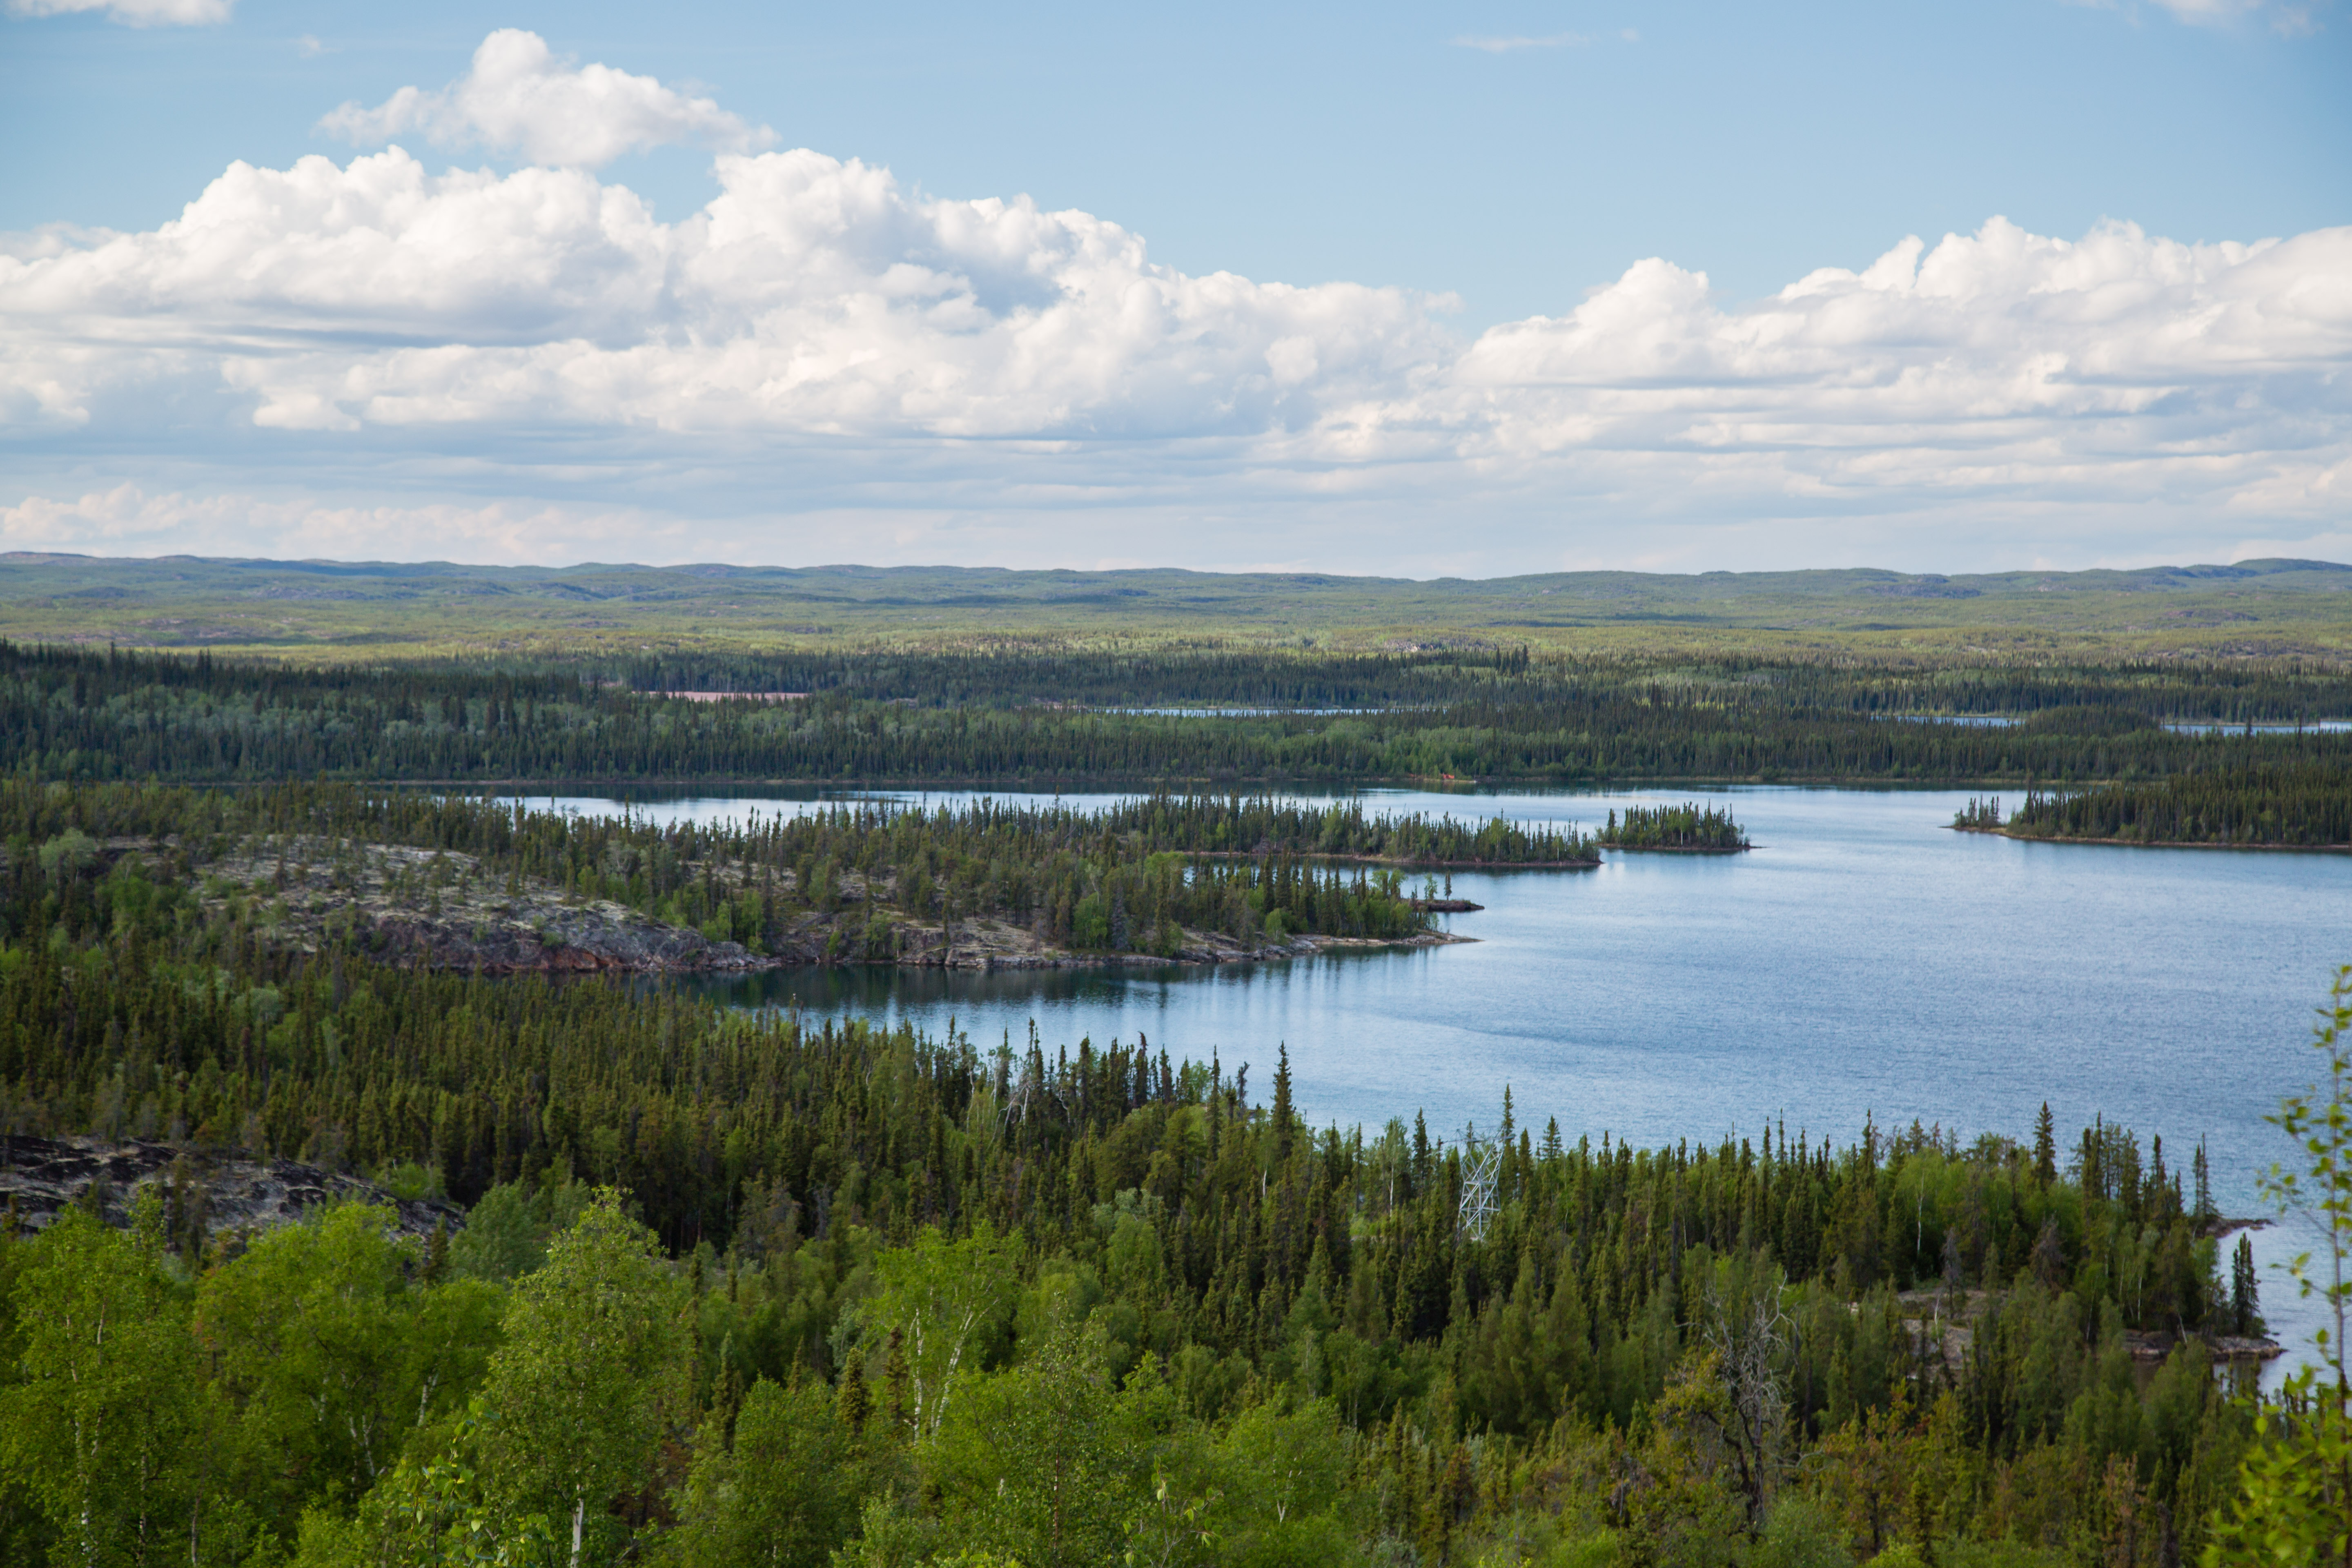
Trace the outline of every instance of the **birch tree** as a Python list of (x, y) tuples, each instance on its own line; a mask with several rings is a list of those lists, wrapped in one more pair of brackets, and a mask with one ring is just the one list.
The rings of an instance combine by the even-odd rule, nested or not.
[(175, 1291), (160, 1256), (132, 1237), (110, 1230), (78, 1208), (68, 1208), (33, 1245), (36, 1255), (15, 1284), (21, 1381), (0, 1388), (0, 1448), (10, 1472), (30, 1489), (56, 1533), (58, 1560), (83, 1568), (136, 1568), (146, 1563), (204, 1562), (203, 1489), (194, 1472), (205, 1425), (205, 1393), (184, 1302)]
[(543, 1510), (568, 1527), (570, 1568), (592, 1560), (591, 1517), (601, 1523), (614, 1498), (649, 1480), (665, 1425), (681, 1390), (684, 1341), (679, 1285), (663, 1264), (654, 1233), (622, 1214), (618, 1194), (604, 1188), (572, 1226), (550, 1244), (545, 1266), (518, 1281), (504, 1320), (505, 1341), (492, 1357), (483, 1399), (492, 1416), (485, 1438), (497, 1491), (512, 1509)]
[(924, 1227), (911, 1246), (885, 1253), (876, 1261), (876, 1292), (858, 1308), (857, 1320), (869, 1342), (885, 1342), (895, 1330), (899, 1335), (910, 1378), (912, 1406), (908, 1418), (918, 1441), (935, 1437), (945, 1419), (955, 1377), (977, 1360), (979, 1352), (1000, 1330), (1012, 1307), (1018, 1237), (999, 1237), (982, 1222), (971, 1237), (950, 1244), (936, 1227)]

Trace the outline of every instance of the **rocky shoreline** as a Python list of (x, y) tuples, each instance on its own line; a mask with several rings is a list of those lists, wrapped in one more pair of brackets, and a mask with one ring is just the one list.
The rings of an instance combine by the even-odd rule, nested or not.
[[(388, 963), (482, 974), (719, 973), (856, 963), (963, 970), (1121, 968), (1168, 964), (1209, 965), (1297, 958), (1328, 952), (1457, 944), (1475, 938), (1434, 930), (1392, 940), (1311, 934), (1251, 939), (1186, 929), (1175, 952), (1109, 953), (1057, 947), (1038, 930), (988, 917), (919, 921), (885, 901), (893, 886), (848, 872), (837, 890), (840, 908), (803, 911), (769, 935), (767, 952), (656, 920), (616, 902), (567, 894), (562, 888), (493, 873), (465, 853), (323, 838), (290, 837), (247, 842), (201, 868), (192, 880), (208, 913), (239, 917), (272, 946), (309, 953), (351, 949)], [(104, 847), (110, 856), (139, 856), (155, 874), (173, 875), (176, 845), (118, 839)], [(1443, 899), (1413, 902), (1432, 911), (1467, 912), (1482, 907), (1467, 900)], [(868, 932), (877, 917), (887, 928), (887, 955), (871, 951)]]
[[(906, 967), (988, 971), (1107, 969), (1192, 965), (1204, 966), (1299, 958), (1325, 952), (1439, 946), (1472, 942), (1478, 939), (1441, 931), (1392, 939), (1304, 934), (1276, 940), (1242, 941), (1222, 933), (1184, 930), (1182, 945), (1173, 953), (1078, 952), (1047, 943), (1029, 929), (993, 920), (956, 921), (953, 925), (902, 923), (897, 927), (898, 946), (894, 958), (864, 961)], [(821, 950), (825, 926), (817, 916), (818, 934), (793, 934), (795, 955), (754, 958), (745, 968), (802, 967), (850, 961), (826, 957)]]
[[(1597, 858), (1543, 861), (1452, 860), (1303, 851), (1295, 852), (1295, 858), (1320, 863), (1358, 864), (1410, 871), (1479, 871), (1532, 869), (1597, 869), (1603, 863)], [(1272, 851), (1264, 848), (1250, 850), (1191, 851), (1191, 858), (1205, 859), (1257, 859)]]

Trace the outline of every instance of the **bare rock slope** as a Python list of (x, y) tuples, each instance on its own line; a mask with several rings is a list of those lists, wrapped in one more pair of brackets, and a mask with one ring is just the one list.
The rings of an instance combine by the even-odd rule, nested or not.
[(560, 889), (523, 879), (500, 879), (467, 855), (412, 847), (323, 839), (289, 838), (257, 843), (210, 866), (203, 885), (208, 904), (244, 900), (272, 942), (314, 952), (347, 935), (362, 949), (392, 961), (491, 973), (705, 971), (767, 967), (775, 963), (735, 943), (648, 918), (616, 902), (568, 899)]
[[(463, 853), (293, 836), (250, 841), (207, 866), (200, 885), (209, 907), (239, 906), (271, 942), (315, 952), (349, 942), (386, 961), (485, 973), (729, 971), (848, 962), (980, 970), (1219, 963), (1295, 957), (1347, 949), (1440, 945), (1475, 940), (1440, 931), (1391, 940), (1307, 935), (1237, 938), (1227, 933), (1185, 930), (1172, 950), (1157, 953), (1079, 952), (1055, 945), (1041, 931), (989, 917), (946, 919), (911, 915), (895, 903), (895, 881), (845, 872), (829, 909), (802, 910), (769, 934), (767, 953), (654, 919), (619, 903), (574, 896), (549, 884), (499, 875)], [(1441, 910), (1476, 910), (1468, 900), (1436, 900), (1426, 907)], [(108, 847), (116, 853), (139, 852), (143, 847), (126, 841)]]
[(235, 1152), (189, 1149), (142, 1140), (111, 1142), (87, 1137), (55, 1139), (0, 1135), (0, 1200), (21, 1230), (42, 1230), (74, 1202), (91, 1203), (108, 1223), (126, 1226), (141, 1189), (156, 1187), (183, 1228), (200, 1225), (207, 1233), (267, 1230), (298, 1221), (305, 1212), (331, 1202), (359, 1199), (387, 1205), (398, 1213), (401, 1231), (422, 1237), (440, 1225), (454, 1232), (464, 1225), (464, 1209), (442, 1199), (399, 1199), (373, 1184), (297, 1162), (251, 1159)]

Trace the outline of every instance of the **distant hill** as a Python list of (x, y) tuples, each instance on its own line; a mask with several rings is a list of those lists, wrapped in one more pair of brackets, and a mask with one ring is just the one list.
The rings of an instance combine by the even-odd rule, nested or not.
[(2066, 573), (2027, 571), (1948, 575), (1864, 569), (1682, 574), (1591, 572), (1430, 581), (1318, 574), (1220, 574), (1166, 569), (1095, 572), (919, 567), (588, 564), (559, 568), (168, 557), (139, 560), (15, 552), (0, 555), (0, 637), (83, 643), (419, 657), (455, 652), (610, 650), (658, 645), (964, 640), (975, 637), (1295, 638), (1355, 647), (1477, 644), (1717, 640), (1726, 632), (1773, 647), (1912, 640), (1958, 647), (2093, 647), (2260, 655), (2352, 652), (2352, 564), (2293, 559)]

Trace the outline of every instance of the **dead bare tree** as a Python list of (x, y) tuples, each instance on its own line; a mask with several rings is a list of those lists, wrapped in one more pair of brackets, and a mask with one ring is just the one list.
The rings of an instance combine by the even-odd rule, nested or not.
[(1728, 1406), (1725, 1436), (1735, 1472), (1734, 1481), (1745, 1505), (1749, 1531), (1760, 1531), (1769, 1494), (1780, 1469), (1789, 1427), (1789, 1405), (1782, 1370), (1788, 1362), (1788, 1320), (1779, 1305), (1777, 1290), (1768, 1285), (1752, 1300), (1743, 1321), (1719, 1301), (1711, 1300), (1706, 1342), (1717, 1351)]

